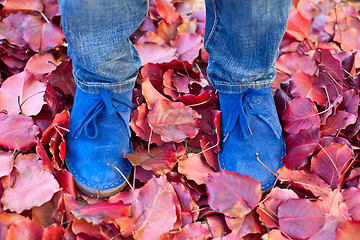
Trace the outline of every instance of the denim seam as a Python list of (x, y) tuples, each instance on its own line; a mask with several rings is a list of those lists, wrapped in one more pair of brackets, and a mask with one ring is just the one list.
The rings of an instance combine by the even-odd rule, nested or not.
[(218, 16), (217, 9), (216, 5), (215, 0), (212, 0), (214, 6), (215, 16), (215, 21), (214, 26), (213, 26), (210, 34), (207, 40), (206, 41), (205, 46), (204, 44), (204, 49), (206, 50), (208, 45), (210, 41), (211, 40), (216, 28), (218, 21)]
[(266, 85), (272, 82), (255, 83), (243, 84), (224, 84), (222, 83), (212, 82), (216, 85), (220, 85), (232, 87), (233, 86), (253, 86)]
[(137, 79), (126, 81), (126, 82), (114, 84), (110, 83), (97, 84), (95, 83), (96, 84), (91, 84), (85, 83), (78, 79), (76, 79), (76, 83), (78, 83), (84, 86), (91, 87), (100, 87), (104, 86), (113, 87), (120, 86), (135, 82), (136, 80)]

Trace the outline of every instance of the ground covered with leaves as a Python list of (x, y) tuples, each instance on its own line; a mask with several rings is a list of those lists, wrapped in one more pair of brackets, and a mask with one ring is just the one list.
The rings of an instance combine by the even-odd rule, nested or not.
[(176, 240), (195, 239), (327, 239), (360, 239), (360, 168), (359, 155), (360, 126), (359, 111), (360, 29), (359, 7), (355, 2), (341, 2), (334, 0), (300, 0), (294, 1), (277, 63), (277, 75), (273, 85), (273, 92), (286, 139), (287, 153), (283, 160), (284, 166), (276, 173), (278, 180), (269, 192), (262, 194), (259, 182), (247, 176), (219, 169), (218, 163), (220, 114), (216, 92), (207, 79), (206, 70), (208, 56), (202, 47), (205, 18), (205, 11), (202, 2), (191, 0), (168, 1), (164, 0), (150, 1), (149, 15), (141, 26), (131, 37), (142, 59), (142, 65), (132, 99), (138, 107), (133, 111), (130, 125), (133, 131), (132, 140), (135, 152), (126, 156), (135, 167), (129, 186), (122, 192), (107, 199), (90, 198), (77, 191), (72, 177), (64, 164), (67, 126), (75, 89), (70, 59), (66, 55), (66, 43), (61, 28), (57, 0), (2, 0), (1, 4), (0, 41), (0, 70), (1, 74), (0, 101), (0, 172), (1, 182), (0, 239), (172, 239)]

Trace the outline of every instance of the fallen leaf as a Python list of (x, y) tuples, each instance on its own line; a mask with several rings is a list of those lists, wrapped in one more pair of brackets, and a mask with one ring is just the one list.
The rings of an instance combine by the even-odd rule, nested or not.
[(212, 235), (205, 225), (199, 222), (195, 222), (187, 225), (178, 232), (175, 235), (173, 239), (174, 240), (186, 240), (190, 239), (199, 240), (207, 240), (212, 238)]
[(335, 237), (335, 240), (345, 240), (354, 239), (354, 237), (356, 237), (360, 236), (360, 221), (347, 221), (340, 225), (337, 229)]
[(320, 138), (320, 132), (318, 127), (314, 126), (308, 129), (304, 129), (300, 130), (298, 134), (294, 135), (294, 134), (289, 135), (286, 139), (286, 143), (287, 153), (282, 160), (285, 166), (290, 169), (295, 169), (299, 167), (303, 166), (308, 162), (307, 159), (314, 151), (319, 142)]
[(51, 199), (55, 192), (60, 191), (59, 186), (57, 182), (51, 174), (37, 167), (31, 166), (26, 168), (26, 170), (18, 176), (16, 178), (14, 185), (10, 188), (6, 188), (2, 196), (1, 201), (4, 205), (4, 209), (8, 209), (15, 212), (20, 213), (24, 210), (30, 209), (35, 206), (39, 206)]
[(44, 228), (40, 225), (34, 222), (28, 218), (24, 218), (26, 219), (15, 221), (9, 228), (9, 230), (6, 237), (7, 240), (17, 240), (21, 239), (32, 240), (38, 240), (42, 239)]
[(333, 189), (336, 188), (339, 178), (342, 173), (342, 170), (348, 161), (350, 161), (352, 157), (352, 150), (346, 144), (342, 143), (334, 143), (324, 148), (316, 155), (312, 158), (311, 165), (311, 171), (315, 173), (327, 182)]
[(99, 224), (104, 221), (105, 222), (113, 222), (119, 220), (120, 218), (129, 216), (130, 212), (130, 205), (120, 202), (116, 203), (112, 203), (100, 202), (100, 203), (88, 205), (82, 207), (71, 211), (75, 218), (79, 219), (83, 219), (89, 223), (95, 224)]
[(31, 57), (27, 62), (26, 67), (31, 73), (36, 74), (45, 74), (50, 73), (54, 70), (55, 70), (58, 64), (55, 58), (52, 54), (48, 53), (43, 53), (45, 54), (36, 54)]
[(14, 157), (12, 152), (8, 151), (10, 152), (1, 151), (0, 154), (0, 177), (6, 176), (9, 175), (13, 168)]
[(43, 5), (41, 1), (42, 0), (6, 0), (4, 4), (4, 10), (8, 11), (12, 11), (27, 10), (42, 11), (43, 9)]
[(214, 172), (209, 166), (205, 164), (201, 157), (201, 155), (189, 153), (187, 158), (179, 161), (178, 164), (178, 172), (186, 176), (188, 178), (187, 179), (195, 181), (198, 185), (204, 184), (207, 182), (209, 174)]
[(206, 185), (207, 192), (208, 196), (208, 201), (211, 208), (216, 211), (222, 213), (226, 216), (231, 217), (236, 217), (241, 218), (248, 214), (257, 205), (260, 200), (262, 194), (261, 187), (260, 183), (256, 180), (252, 178), (247, 175), (242, 175), (236, 172), (231, 172), (226, 170), (222, 170), (219, 172), (209, 174), (209, 179)]
[(166, 174), (171, 171), (181, 156), (185, 154), (185, 150), (181, 147), (177, 147), (173, 144), (169, 143), (163, 145), (159, 147), (151, 148), (150, 152), (144, 151), (129, 153), (124, 153), (123, 157), (128, 159), (133, 166), (140, 166), (146, 170), (150, 170), (154, 171), (154, 173), (158, 175), (162, 174)]
[(16, 149), (24, 151), (29, 149), (36, 144), (37, 140), (37, 135), (39, 132), (39, 128), (35, 125), (33, 120), (29, 117), (21, 115), (15, 114), (7, 114), (3, 112), (0, 112), (0, 145), (4, 146), (10, 149)]
[(31, 49), (37, 52), (44, 52), (48, 51), (61, 44), (64, 40), (64, 35), (61, 29), (54, 24), (50, 22), (46, 23), (43, 23), (40, 17), (29, 15), (24, 24), (24, 39), (28, 42), (31, 47)]
[(282, 203), (279, 207), (278, 213), (280, 229), (288, 235), (293, 238), (301, 239), (305, 239), (313, 235), (320, 230), (323, 226), (325, 222), (325, 216), (323, 211), (317, 206), (306, 199), (289, 199)]
[(292, 134), (297, 134), (302, 129), (308, 129), (314, 125), (320, 128), (320, 119), (318, 115), (318, 111), (315, 104), (309, 98), (303, 97), (297, 97), (291, 101), (287, 106), (283, 114), (284, 130)]
[(175, 10), (174, 6), (169, 2), (165, 0), (155, 0), (156, 6), (156, 8), (161, 17), (163, 17), (166, 22), (169, 23), (173, 23), (179, 16), (179, 15)]
[(199, 120), (201, 116), (189, 107), (180, 102), (172, 102), (165, 100), (159, 99), (154, 105), (152, 109), (149, 114), (149, 125), (155, 132), (160, 134), (163, 141), (168, 142), (173, 141), (178, 143), (183, 141), (187, 138), (194, 138), (197, 134), (199, 130)]
[(44, 83), (38, 81), (32, 73), (25, 69), (24, 71), (18, 74), (12, 76), (7, 79), (2, 85), (0, 89), (0, 109), (5, 110), (9, 113), (19, 114), (20, 112), (28, 116), (36, 115), (40, 112), (42, 107), (44, 104), (43, 96), (45, 92), (46, 86)]

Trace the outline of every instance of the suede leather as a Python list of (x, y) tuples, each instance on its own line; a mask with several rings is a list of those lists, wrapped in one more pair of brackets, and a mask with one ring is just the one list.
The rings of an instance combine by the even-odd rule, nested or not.
[(219, 93), (220, 103), (220, 108), (222, 112), (221, 121), (221, 127), (222, 137), (221, 150), (219, 154), (219, 158), (220, 168), (248, 175), (258, 180), (261, 184), (263, 190), (269, 189), (277, 178), (269, 171), (256, 159), (256, 153), (263, 164), (275, 173), (282, 165), (282, 158), (285, 154), (285, 145), (281, 127), (276, 110), (270, 87), (258, 90), (250, 89), (241, 94), (231, 94)]
[(67, 135), (66, 163), (69, 170), (73, 175), (76, 183), (81, 191), (89, 195), (104, 197), (115, 194), (125, 185), (125, 180), (118, 170), (109, 164), (113, 164), (127, 177), (129, 176), (132, 168), (128, 160), (122, 158), (122, 155), (132, 151), (130, 139), (131, 133), (129, 127), (130, 116), (133, 105), (131, 101), (132, 91), (119, 94), (112, 93), (108, 90), (103, 90), (98, 94), (88, 94), (77, 87), (73, 107), (68, 128), (71, 131)]

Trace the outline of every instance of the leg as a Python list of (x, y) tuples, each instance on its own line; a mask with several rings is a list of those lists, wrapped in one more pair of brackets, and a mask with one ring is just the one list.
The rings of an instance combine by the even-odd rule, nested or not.
[(220, 168), (236, 171), (242, 174), (247, 174), (257, 179), (262, 185), (263, 190), (271, 186), (274, 180), (274, 176), (262, 166), (257, 157), (269, 168), (275, 173), (281, 165), (281, 159), (285, 152), (282, 132), (269, 86), (275, 76), (275, 63), (278, 53), (278, 48), (286, 27), (291, 0), (253, 0), (249, 1), (241, 0), (206, 0), (207, 19), (205, 31), (205, 48), (209, 54), (208, 75), (215, 88), (219, 91), (220, 105), (222, 112), (222, 150), (219, 155)]
[(127, 178), (130, 174), (131, 165), (128, 161), (122, 158), (123, 153), (132, 151), (130, 139), (131, 133), (129, 127), (130, 116), (132, 104), (132, 90), (141, 62), (135, 49), (128, 38), (139, 26), (147, 14), (147, 0), (141, 0), (123, 1), (111, 0), (98, 1), (94, 0), (59, 0), (63, 29), (69, 45), (68, 53), (72, 59), (75, 79), (77, 86), (73, 108), (71, 114), (69, 128), (70, 132), (67, 136), (66, 163), (69, 170), (73, 175), (79, 189), (89, 195), (104, 197), (115, 194), (125, 186), (125, 178), (117, 171), (117, 167)]

